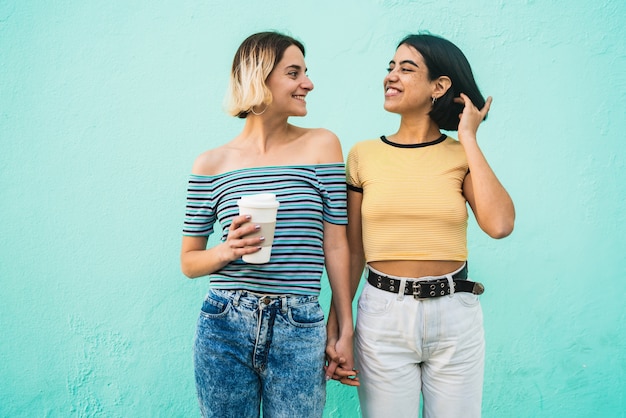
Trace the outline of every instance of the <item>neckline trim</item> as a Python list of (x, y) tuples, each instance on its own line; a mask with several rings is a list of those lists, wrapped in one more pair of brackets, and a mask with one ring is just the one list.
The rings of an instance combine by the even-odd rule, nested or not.
[(386, 138), (383, 134), (380, 138), (384, 143), (395, 147), (402, 148), (420, 148), (438, 144), (442, 142), (447, 138), (447, 134), (443, 134), (435, 140), (429, 142), (412, 144), (401, 144), (393, 142)]
[(334, 162), (332, 163), (325, 163), (309, 164), (295, 165), (291, 164), (287, 165), (267, 165), (247, 167), (240, 168), (213, 174), (202, 174), (190, 173), (190, 176), (201, 177), (218, 177), (235, 174), (249, 170), (290, 170), (294, 169), (301, 170), (317, 170), (317, 168), (335, 168), (333, 167), (344, 169), (346, 163), (340, 162)]

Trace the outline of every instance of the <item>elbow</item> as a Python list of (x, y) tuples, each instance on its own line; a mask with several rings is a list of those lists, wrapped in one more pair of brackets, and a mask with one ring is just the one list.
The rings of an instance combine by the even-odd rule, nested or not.
[(490, 237), (496, 239), (502, 239), (507, 237), (512, 233), (513, 229), (514, 228), (509, 228), (511, 229), (505, 229), (499, 230), (495, 232), (489, 233)]
[(181, 260), (181, 270), (182, 272), (187, 278), (192, 279), (199, 277), (199, 276), (195, 270), (194, 272), (194, 270), (190, 264), (191, 263), (187, 263), (183, 260)]
[(514, 226), (514, 220), (512, 219), (501, 222), (497, 225), (495, 225), (485, 232), (492, 238), (497, 239), (501, 239), (509, 236), (513, 232)]
[(196, 278), (197, 276), (193, 274), (194, 273), (190, 270), (184, 267), (182, 267), (181, 270), (182, 272), (187, 278), (192, 279)]
[(479, 224), (482, 230), (492, 238), (497, 239), (501, 239), (509, 236), (513, 232), (515, 220), (515, 210), (511, 205), (511, 207), (492, 214), (493, 215), (485, 219), (486, 218), (477, 218)]

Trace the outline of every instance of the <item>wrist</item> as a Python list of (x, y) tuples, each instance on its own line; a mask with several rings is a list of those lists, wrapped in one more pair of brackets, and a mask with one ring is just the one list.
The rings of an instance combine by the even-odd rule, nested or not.
[(328, 321), (327, 325), (326, 326), (327, 331), (327, 335), (332, 335), (336, 336), (340, 334), (339, 329), (339, 327), (336, 321)]
[(343, 339), (352, 340), (354, 337), (354, 332), (351, 330), (347, 330), (349, 331), (339, 332), (337, 339), (338, 339), (345, 340)]
[(470, 132), (462, 131), (458, 131), (458, 134), (459, 140), (468, 141), (476, 141), (476, 135), (474, 132), (468, 131)]
[(338, 325), (336, 329), (336, 333), (342, 338), (352, 338), (354, 335), (354, 329), (352, 323), (350, 322), (351, 323), (341, 324), (343, 325)]
[(232, 252), (227, 242), (224, 242), (219, 244), (219, 251), (217, 254), (217, 259), (219, 264), (221, 268), (227, 265), (234, 260)]

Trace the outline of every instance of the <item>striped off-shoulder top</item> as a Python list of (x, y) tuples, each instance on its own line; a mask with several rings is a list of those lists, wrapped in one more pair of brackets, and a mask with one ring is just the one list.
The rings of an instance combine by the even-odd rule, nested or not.
[(275, 166), (246, 168), (212, 176), (190, 175), (183, 234), (187, 236), (210, 236), (214, 231), (216, 220), (221, 227), (221, 240), (225, 242), (232, 219), (238, 212), (237, 200), (243, 195), (259, 193), (275, 193), (280, 204), (270, 262), (264, 264), (248, 264), (239, 259), (210, 275), (210, 286), (223, 289), (238, 289), (267, 294), (285, 294), (318, 295), (320, 290), (320, 281), (324, 266), (323, 242), (324, 222), (341, 225), (347, 224), (345, 168), (343, 163), (299, 166)]

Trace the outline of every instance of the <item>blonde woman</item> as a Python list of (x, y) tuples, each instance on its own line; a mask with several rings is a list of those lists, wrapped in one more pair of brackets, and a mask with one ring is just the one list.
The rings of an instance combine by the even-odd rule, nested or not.
[[(343, 158), (338, 138), (326, 129), (306, 129), (287, 123), (290, 116), (306, 116), (306, 98), (314, 87), (307, 75), (302, 42), (277, 32), (261, 32), (248, 37), (237, 50), (232, 67), (230, 90), (230, 114), (246, 120), (242, 132), (224, 145), (201, 154), (196, 160), (190, 177), (181, 255), (182, 271), (190, 278), (209, 276), (209, 289), (198, 319), (194, 350), (196, 386), (203, 417), (259, 417), (261, 410), (264, 417), (322, 417), (325, 400), (324, 354), (326, 342), (324, 315), (318, 301), (321, 277), (325, 264), (333, 293), (333, 307), (338, 314), (339, 332), (332, 345), (351, 368), (353, 331), (349, 282), (349, 255), (346, 233), (346, 194)], [(242, 195), (261, 193), (274, 193), (280, 203), (270, 261), (263, 264), (247, 264), (240, 257), (259, 251), (264, 238), (252, 235), (259, 227), (246, 216), (238, 216), (237, 201)], [(216, 221), (224, 228), (218, 245), (207, 248), (207, 239), (213, 233)]]

